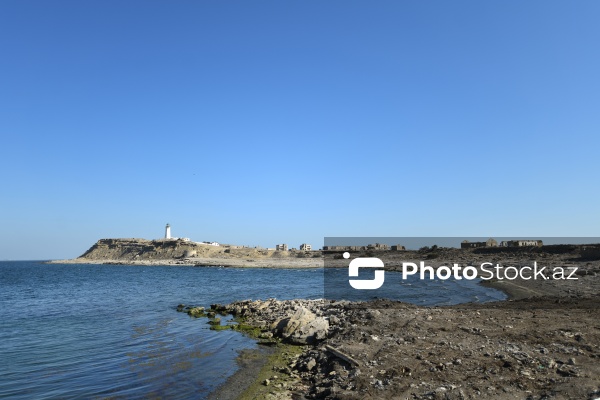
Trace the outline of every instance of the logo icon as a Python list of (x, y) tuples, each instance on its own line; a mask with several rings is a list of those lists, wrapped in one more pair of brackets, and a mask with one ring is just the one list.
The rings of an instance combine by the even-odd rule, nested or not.
[[(363, 258), (359, 257), (352, 260), (348, 266), (349, 277), (359, 277), (359, 268), (384, 268), (384, 264), (381, 259), (373, 257), (367, 257)], [(349, 282), (352, 287), (359, 290), (372, 290), (380, 288), (383, 284), (385, 279), (384, 270), (379, 269), (374, 271), (374, 279), (365, 280), (357, 279), (350, 279)], [(342, 255), (347, 259), (351, 255), (347, 252)]]

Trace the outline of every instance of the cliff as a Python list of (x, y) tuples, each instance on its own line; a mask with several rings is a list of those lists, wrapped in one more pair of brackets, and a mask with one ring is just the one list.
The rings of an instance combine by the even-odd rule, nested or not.
[(128, 239), (101, 239), (76, 260), (85, 261), (101, 261), (116, 260), (125, 262), (130, 261), (148, 261), (186, 259), (193, 262), (194, 259), (245, 259), (249, 258), (258, 259), (321, 258), (321, 251), (315, 251), (308, 252), (302, 251), (277, 251), (258, 248), (252, 248), (223, 245), (216, 246), (178, 239), (166, 239), (152, 240), (132, 238)]
[(157, 240), (135, 239), (102, 239), (97, 242), (80, 257), (81, 259), (96, 260), (138, 260), (171, 259), (189, 257), (201, 253), (208, 253), (213, 249), (209, 249), (207, 245), (200, 245), (194, 242), (188, 242), (181, 240)]

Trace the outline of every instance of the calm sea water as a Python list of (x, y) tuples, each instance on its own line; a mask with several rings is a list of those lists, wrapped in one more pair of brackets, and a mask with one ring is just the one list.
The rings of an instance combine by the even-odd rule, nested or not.
[[(210, 331), (205, 319), (193, 319), (174, 310), (181, 303), (207, 306), (213, 303), (226, 303), (242, 299), (291, 298), (319, 298), (323, 296), (323, 275), (320, 269), (297, 270), (200, 268), (178, 266), (152, 267), (131, 266), (47, 264), (24, 262), (0, 262), (0, 397), (21, 399), (72, 398), (204, 398), (237, 370), (235, 359), (239, 350), (257, 347), (253, 341), (234, 331)], [(471, 282), (456, 284), (449, 282), (421, 282), (415, 281), (388, 296), (419, 304), (446, 304), (504, 299), (504, 295)]]

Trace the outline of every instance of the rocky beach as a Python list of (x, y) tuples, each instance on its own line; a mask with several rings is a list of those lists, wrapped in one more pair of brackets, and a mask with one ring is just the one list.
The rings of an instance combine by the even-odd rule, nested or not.
[[(250, 300), (212, 306), (212, 312), (232, 315), (245, 326), (254, 328), (252, 333), (258, 340), (276, 345), (275, 356), (271, 354), (261, 366), (254, 364), (254, 382), (245, 390), (219, 392), (214, 398), (295, 399), (600, 399), (600, 360), (599, 261), (580, 260), (578, 253), (542, 254), (548, 265), (578, 266), (576, 280), (495, 280), (486, 284), (503, 290), (510, 296), (508, 301), (436, 307), (426, 307), (386, 300), (359, 302), (323, 300)], [(503, 265), (515, 264), (526, 255), (522, 253), (502, 255)], [(489, 256), (469, 252), (464, 256), (472, 260), (485, 259)], [(247, 371), (234, 375), (227, 386), (235, 386)]]
[[(477, 398), (502, 399), (593, 399), (600, 397), (600, 331), (597, 295), (586, 297), (549, 297), (483, 304), (470, 304), (448, 307), (422, 307), (383, 300), (369, 303), (294, 300), (290, 301), (247, 301), (214, 306), (215, 311), (232, 314), (260, 330), (260, 337), (275, 337), (297, 346), (306, 341), (300, 353), (290, 355), (286, 365), (275, 367), (268, 363), (263, 368), (259, 384), (254, 386), (245, 398), (306, 399), (473, 399)], [(290, 352), (284, 346), (281, 351), (283, 356)]]

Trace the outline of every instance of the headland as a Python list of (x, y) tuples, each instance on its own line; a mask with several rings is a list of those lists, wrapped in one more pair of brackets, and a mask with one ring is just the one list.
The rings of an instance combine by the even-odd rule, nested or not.
[(274, 268), (316, 268), (323, 267), (322, 251), (304, 250), (276, 250), (257, 247), (252, 247), (194, 242), (186, 239), (158, 239), (154, 240), (131, 238), (117, 238), (115, 239), (100, 239), (78, 258), (66, 260), (54, 260), (50, 263), (87, 264), (144, 265), (167, 265), (204, 266)]

